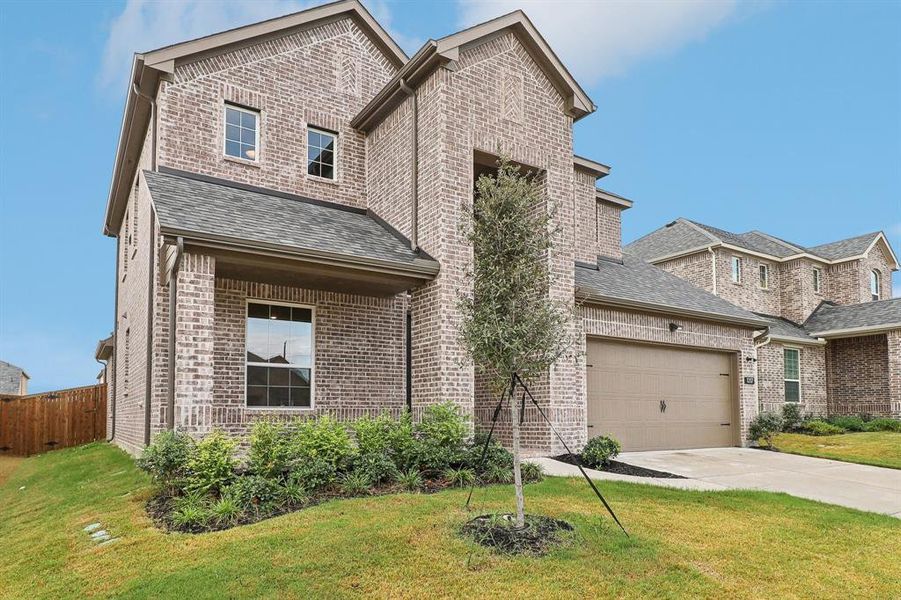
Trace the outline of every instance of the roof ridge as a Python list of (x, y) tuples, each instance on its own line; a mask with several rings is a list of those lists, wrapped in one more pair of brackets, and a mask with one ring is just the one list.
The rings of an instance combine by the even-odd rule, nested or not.
[(681, 221), (694, 228), (709, 238), (720, 243), (724, 243), (724, 240), (715, 235), (706, 228), (709, 227), (723, 231), (718, 228), (715, 228), (686, 218), (680, 217), (676, 221)]

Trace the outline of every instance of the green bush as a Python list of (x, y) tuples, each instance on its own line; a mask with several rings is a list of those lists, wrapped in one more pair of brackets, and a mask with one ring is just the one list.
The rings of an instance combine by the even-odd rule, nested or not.
[(226, 495), (221, 498), (212, 504), (209, 510), (210, 520), (222, 527), (229, 527), (235, 525), (243, 515), (242, 507), (234, 497), (230, 495)]
[(410, 469), (400, 473), (397, 479), (397, 481), (402, 487), (408, 491), (418, 491), (423, 486), (423, 480), (420, 472), (416, 469)]
[(288, 443), (289, 439), (285, 425), (281, 423), (265, 420), (254, 422), (250, 436), (250, 446), (248, 458), (248, 467), (251, 472), (264, 477), (275, 478), (283, 476), (288, 467)]
[(345, 468), (355, 453), (355, 449), (350, 437), (344, 425), (336, 420), (326, 415), (318, 418), (299, 422), (290, 439), (288, 453), (289, 461), (293, 463), (303, 463), (311, 460), (320, 459), (327, 461), (337, 469)]
[(749, 427), (748, 440), (752, 442), (758, 442), (763, 439), (768, 447), (772, 447), (772, 441), (774, 436), (782, 431), (783, 427), (782, 417), (774, 412), (766, 411), (757, 415), (751, 422)]
[(783, 422), (782, 431), (791, 432), (799, 430), (804, 422), (804, 417), (802, 414), (800, 405), (797, 403), (787, 403), (782, 406), (782, 418)]
[(363, 417), (352, 424), (358, 451), (360, 455), (385, 455), (395, 464), (398, 469), (404, 470), (410, 467), (414, 459), (415, 441), (412, 419), (409, 413), (405, 411), (397, 421), (389, 415), (384, 413), (375, 418), (369, 417)]
[(830, 424), (847, 431), (860, 432), (866, 430), (867, 424), (860, 416), (831, 416), (824, 420)]
[(234, 500), (242, 510), (259, 514), (268, 514), (283, 502), (283, 489), (275, 480), (257, 475), (245, 475), (226, 488), (223, 495)]
[(188, 473), (188, 464), (194, 449), (194, 443), (191, 437), (184, 433), (166, 430), (159, 433), (155, 436), (150, 445), (146, 447), (137, 462), (138, 467), (148, 473), (156, 483), (170, 490), (179, 487)]
[(444, 471), (443, 475), (450, 485), (456, 487), (467, 487), (474, 483), (476, 478), (475, 473), (473, 470), (467, 467), (463, 467), (459, 468), (449, 468)]
[(372, 485), (377, 485), (385, 483), (390, 483), (396, 480), (399, 474), (399, 470), (393, 461), (385, 454), (373, 453), (359, 456), (355, 461), (353, 470), (361, 472), (366, 475)]
[(540, 464), (529, 462), (522, 462), (520, 467), (523, 483), (536, 483), (541, 482), (544, 478), (544, 471)]
[(283, 505), (289, 507), (297, 507), (302, 506), (310, 500), (310, 496), (305, 487), (297, 481), (290, 480), (282, 486), (279, 494)]
[(514, 477), (512, 467), (507, 467), (499, 465), (490, 465), (488, 469), (484, 470), (479, 476), (480, 480), (486, 483), (499, 483), (508, 484), (513, 482)]
[(206, 528), (211, 519), (211, 513), (205, 497), (202, 493), (196, 492), (189, 492), (187, 495), (176, 498), (173, 502), (173, 509), (171, 515), (171, 522), (178, 529), (190, 531), (199, 531)]
[(219, 430), (212, 432), (196, 444), (195, 450), (191, 454), (188, 464), (189, 473), (187, 490), (195, 492), (210, 493), (219, 492), (234, 479), (237, 462), (234, 455), (237, 443)]
[(581, 461), (589, 467), (598, 468), (605, 466), (618, 455), (621, 450), (621, 445), (616, 439), (611, 436), (598, 436), (589, 440), (581, 452)]
[(865, 431), (871, 432), (878, 431), (901, 432), (901, 420), (897, 420), (888, 418), (878, 418), (870, 421), (865, 424)]
[(429, 406), (425, 409), (421, 421), (414, 426), (416, 440), (413, 450), (414, 462), (421, 470), (437, 474), (441, 473), (450, 467), (464, 462), (466, 450), (465, 446), (469, 432), (465, 419), (453, 403), (443, 403)]
[(809, 435), (820, 436), (843, 434), (846, 431), (842, 428), (822, 420), (816, 419), (804, 423), (803, 431)]
[(349, 496), (356, 496), (368, 494), (372, 483), (365, 473), (358, 471), (351, 471), (341, 476), (339, 480), (340, 488), (342, 493)]
[(484, 462), (480, 462), (485, 445), (486, 435), (481, 433), (475, 435), (473, 439), (466, 448), (465, 457), (465, 465), (475, 470), (480, 474), (482, 474), (494, 468), (501, 468), (512, 469), (513, 462), (513, 458), (512, 454), (495, 440), (491, 440), (485, 453), (485, 457)]
[(323, 458), (316, 458), (294, 465), (289, 476), (289, 481), (301, 485), (309, 493), (320, 491), (332, 485), (337, 480), (337, 470), (333, 464)]

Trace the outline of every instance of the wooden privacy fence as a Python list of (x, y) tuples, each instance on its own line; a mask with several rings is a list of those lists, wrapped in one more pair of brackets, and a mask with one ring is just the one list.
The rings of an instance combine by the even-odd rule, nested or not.
[(107, 385), (101, 384), (24, 396), (0, 396), (0, 454), (27, 456), (55, 449), (79, 445), (106, 438)]

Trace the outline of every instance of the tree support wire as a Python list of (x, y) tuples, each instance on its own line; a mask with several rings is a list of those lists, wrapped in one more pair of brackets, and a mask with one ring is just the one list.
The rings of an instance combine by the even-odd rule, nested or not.
[[(536, 407), (539, 413), (549, 426), (566, 451), (572, 455), (571, 450), (539, 404), (531, 393), (528, 387), (521, 379), (518, 374), (514, 373), (511, 379), (509, 390), (509, 396), (512, 402), (516, 402), (515, 394), (517, 385), (523, 389), (522, 402), (521, 419), (524, 412), (526, 394)], [(589, 485), (616, 523), (627, 537), (630, 537), (628, 533), (609, 504), (581, 465), (576, 465), (579, 470)], [(483, 447), (477, 470), (483, 465), (502, 406), (508, 395), (506, 389), (494, 411), (490, 428)], [(465, 507), (469, 508), (475, 484), (473, 480), (466, 502)]]

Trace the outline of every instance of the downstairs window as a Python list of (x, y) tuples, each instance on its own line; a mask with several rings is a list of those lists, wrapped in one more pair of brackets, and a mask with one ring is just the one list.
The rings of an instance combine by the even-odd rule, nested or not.
[(784, 348), (784, 376), (785, 402), (800, 402), (800, 350), (793, 348)]
[(246, 327), (246, 406), (251, 407), (281, 407), (310, 408), (312, 404), (314, 342), (313, 337), (313, 307), (249, 302), (247, 306)]

